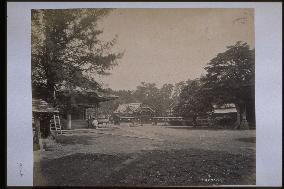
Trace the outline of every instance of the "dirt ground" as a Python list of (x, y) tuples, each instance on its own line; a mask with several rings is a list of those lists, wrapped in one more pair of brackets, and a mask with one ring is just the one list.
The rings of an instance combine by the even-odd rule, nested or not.
[(45, 140), (44, 145), (46, 150), (42, 152), (38, 151), (34, 151), (34, 185), (63, 186), (193, 186), (224, 185), (255, 185), (256, 180), (255, 175), (256, 166), (255, 163), (255, 130), (229, 130), (195, 129), (188, 127), (182, 127), (156, 126), (148, 125), (131, 127), (123, 125), (97, 129), (80, 129), (72, 131), (56, 137), (55, 140)]

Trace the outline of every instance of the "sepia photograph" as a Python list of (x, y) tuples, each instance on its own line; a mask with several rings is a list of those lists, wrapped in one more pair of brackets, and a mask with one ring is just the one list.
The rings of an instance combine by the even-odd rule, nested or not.
[(256, 185), (256, 126), (255, 99), (255, 27), (254, 16), (255, 12), (253, 8), (74, 8), (70, 9), (31, 9), (31, 64), (32, 110), (33, 150), (33, 186), (197, 186), (252, 185)]

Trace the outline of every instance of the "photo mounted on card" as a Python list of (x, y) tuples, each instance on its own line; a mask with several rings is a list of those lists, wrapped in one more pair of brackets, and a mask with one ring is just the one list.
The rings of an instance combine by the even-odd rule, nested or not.
[(32, 87), (33, 145), (34, 161), (33, 186), (204, 186), (227, 185), (256, 185), (256, 179), (255, 82), (255, 45), (254, 8), (166, 8), (160, 9), (134, 8), (130, 9), (124, 8), (76, 8), (72, 9), (31, 9), (31, 59)]

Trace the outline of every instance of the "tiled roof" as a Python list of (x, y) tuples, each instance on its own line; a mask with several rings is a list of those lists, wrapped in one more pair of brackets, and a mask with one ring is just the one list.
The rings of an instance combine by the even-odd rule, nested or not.
[(58, 110), (54, 108), (45, 101), (41, 99), (32, 99), (32, 111), (35, 112), (59, 112)]
[(102, 102), (104, 101), (113, 100), (119, 97), (114, 95), (108, 94), (106, 94), (97, 90), (90, 89), (86, 89), (79, 87), (78, 86), (71, 90), (64, 86), (62, 86), (56, 91), (58, 92), (62, 95), (63, 95), (67, 96), (71, 94), (71, 93), (74, 94), (84, 97), (84, 96), (88, 96), (97, 99), (97, 100)]
[(117, 109), (116, 109), (114, 113), (127, 113), (132, 112), (132, 113), (138, 110), (140, 107), (142, 103), (129, 103), (127, 104), (120, 104)]
[(237, 110), (235, 104), (231, 103), (229, 104), (217, 105), (213, 105), (214, 109), (214, 113), (233, 113), (237, 112)]
[(141, 103), (128, 103), (126, 104), (120, 104), (116, 110), (115, 109), (114, 113), (121, 113), (126, 114), (124, 113), (131, 114), (135, 112), (139, 112), (142, 111), (146, 109), (151, 111), (154, 112), (154, 110), (150, 107), (148, 105), (144, 105)]
[(214, 109), (222, 109), (235, 108), (236, 107), (235, 104), (231, 103), (226, 103), (228, 104), (219, 105), (215, 105), (217, 104), (213, 105)]
[(237, 112), (236, 108), (229, 108), (227, 109), (216, 109), (215, 108), (214, 113), (233, 113)]

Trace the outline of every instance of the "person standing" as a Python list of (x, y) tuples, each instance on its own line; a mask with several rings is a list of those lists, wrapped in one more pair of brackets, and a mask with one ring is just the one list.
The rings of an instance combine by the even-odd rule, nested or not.
[(98, 126), (98, 120), (94, 118), (92, 122), (92, 126), (96, 129)]
[(89, 129), (91, 127), (92, 123), (92, 116), (90, 114), (87, 119), (88, 127)]

